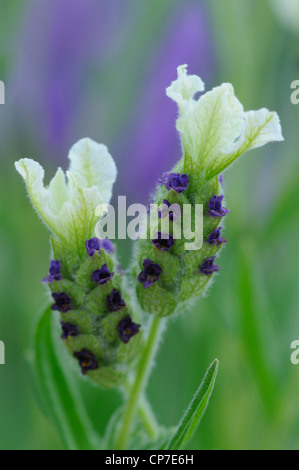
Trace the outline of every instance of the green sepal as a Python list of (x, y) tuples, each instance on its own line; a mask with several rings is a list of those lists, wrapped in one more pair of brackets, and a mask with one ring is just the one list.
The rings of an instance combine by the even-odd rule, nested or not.
[(102, 322), (102, 326), (104, 334), (108, 342), (115, 342), (113, 341), (119, 340), (119, 334), (118, 336), (117, 326), (121, 320), (127, 316), (128, 314), (128, 310), (129, 309), (125, 308), (115, 312), (110, 312), (103, 318)]
[(109, 256), (103, 250), (99, 253), (95, 252), (93, 256), (87, 256), (80, 266), (76, 274), (76, 282), (86, 290), (90, 290), (96, 287), (97, 285), (92, 279), (92, 275), (95, 270), (99, 270), (106, 263), (111, 273), (113, 270), (113, 263)]
[(90, 315), (88, 311), (86, 310), (71, 310), (61, 314), (61, 317), (62, 321), (78, 326), (79, 333), (85, 335), (93, 334), (92, 333), (93, 329)]
[(173, 295), (169, 292), (159, 286), (157, 282), (148, 288), (144, 288), (142, 284), (138, 283), (136, 287), (137, 297), (139, 302), (141, 306), (146, 312), (155, 314), (160, 317), (165, 317), (171, 315), (177, 307), (177, 301)]
[(127, 373), (126, 367), (123, 369), (118, 366), (111, 367), (109, 366), (104, 366), (96, 370), (88, 371), (86, 375), (93, 381), (103, 388), (114, 388), (122, 385), (126, 379)]
[(66, 279), (56, 280), (48, 284), (50, 288), (52, 293), (60, 293), (64, 292), (68, 295), (72, 302), (72, 309), (74, 310), (81, 307), (80, 306), (84, 303), (85, 293), (84, 289), (79, 286), (74, 282)]

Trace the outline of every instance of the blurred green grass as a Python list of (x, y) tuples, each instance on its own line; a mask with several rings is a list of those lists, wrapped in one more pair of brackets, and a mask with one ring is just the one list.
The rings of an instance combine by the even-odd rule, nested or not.
[[(290, 363), (290, 343), (299, 338), (298, 291), (299, 268), (298, 217), (298, 108), (290, 103), (290, 82), (298, 77), (298, 54), (294, 45), (299, 40), (280, 25), (267, 2), (230, 0), (223, 2), (212, 0), (210, 6), (212, 35), (217, 58), (215, 75), (209, 87), (226, 80), (233, 83), (238, 97), (248, 110), (264, 106), (277, 110), (281, 118), (285, 143), (268, 147), (246, 155), (225, 177), (227, 205), (231, 211), (226, 221), (225, 236), (229, 241), (221, 256), (221, 270), (207, 296), (199, 300), (178, 318), (170, 321), (149, 386), (148, 395), (162, 424), (172, 425), (177, 422), (195, 390), (209, 363), (216, 357), (220, 360), (219, 374), (209, 408), (191, 444), (190, 449), (298, 449), (299, 425), (299, 405), (298, 400), (299, 368)], [(0, 369), (0, 449), (52, 449), (62, 447), (59, 437), (44, 417), (33, 397), (25, 357), (35, 316), (45, 299), (45, 291), (40, 281), (47, 271), (49, 252), (47, 232), (33, 212), (21, 181), (12, 166), (14, 157), (19, 159), (15, 149), (7, 145), (2, 134), (0, 146), (1, 170), (0, 179), (0, 296), (1, 300), (0, 339), (5, 341), (7, 364)], [(88, 410), (97, 428), (101, 430), (120, 399), (118, 393), (99, 390), (84, 383), (82, 387)], [(12, 22), (18, 22), (16, 11), (8, 8), (5, 12)], [(9, 61), (0, 62), (0, 72), (7, 78)], [(127, 244), (120, 246), (122, 259), (127, 260)], [(10, 31), (1, 29), (0, 37), (9, 37)], [(148, 40), (155, 42), (154, 31), (149, 35)], [(0, 108), (2, 116), (6, 111), (6, 105)], [(141, 24), (137, 35), (143, 35)], [(113, 112), (118, 117), (116, 105)]]

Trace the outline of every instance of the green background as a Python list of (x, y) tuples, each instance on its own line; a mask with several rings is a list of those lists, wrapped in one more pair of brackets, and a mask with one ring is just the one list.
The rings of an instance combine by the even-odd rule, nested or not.
[[(190, 445), (189, 449), (298, 449), (299, 427), (299, 367), (290, 363), (291, 341), (299, 339), (298, 188), (298, 146), (299, 106), (290, 104), (291, 82), (299, 77), (298, 33), (279, 16), (269, 0), (213, 0), (204, 2), (183, 2), (186, 9), (195, 3), (204, 4), (207, 25), (213, 48), (213, 70), (206, 82), (207, 89), (226, 81), (233, 83), (236, 94), (247, 110), (267, 107), (277, 111), (280, 116), (285, 143), (271, 144), (245, 155), (225, 176), (226, 201), (231, 212), (226, 219), (225, 237), (228, 242), (220, 257), (221, 270), (207, 296), (200, 299), (178, 317), (169, 321), (148, 388), (148, 396), (160, 422), (166, 425), (176, 424), (196, 389), (209, 363), (216, 357), (220, 360), (220, 370), (210, 405)], [(49, 178), (64, 155), (50, 155), (41, 138), (45, 122), (25, 107), (19, 112), (11, 85), (19, 71), (17, 65), (24, 30), (30, 27), (30, 16), (37, 7), (35, 1), (0, 0), (0, 77), (6, 84), (6, 104), (0, 106), (0, 154), (1, 162), (0, 185), (0, 338), (6, 346), (6, 365), (0, 367), (0, 449), (58, 449), (62, 447), (60, 438), (41, 412), (32, 390), (26, 356), (36, 315), (46, 300), (46, 292), (40, 280), (47, 273), (49, 257), (48, 234), (31, 207), (20, 178), (14, 170), (13, 161), (24, 156), (33, 158), (44, 164)], [(134, 93), (146, 92), (141, 64), (145, 64), (161, 46), (164, 30), (171, 27), (170, 17), (182, 2), (162, 0), (129, 1), (121, 11), (129, 23), (134, 16), (134, 26), (123, 40), (121, 28), (113, 32), (114, 41), (122, 43), (117, 61), (108, 67), (103, 79), (88, 80), (88, 69), (81, 89), (90, 87), (90, 99), (96, 98), (98, 92), (103, 94), (107, 113), (99, 122), (103, 126), (97, 137), (110, 145), (115, 141), (122, 122), (130, 117)], [(99, 390), (84, 384), (84, 395), (90, 415), (97, 429), (101, 430), (120, 400), (119, 392)], [(128, 262), (128, 242), (121, 242), (118, 247), (124, 265)], [(90, 123), (84, 114), (84, 136), (77, 130), (78, 137), (84, 137)], [(115, 77), (119, 70), (124, 80), (115, 88)], [(122, 172), (127, 160), (119, 158), (116, 163)], [(138, 176), (131, 172), (131, 180), (126, 182), (129, 188)], [(89, 118), (94, 130), (96, 116)], [(28, 69), (24, 80), (31, 80)], [(118, 194), (117, 182), (113, 191)]]

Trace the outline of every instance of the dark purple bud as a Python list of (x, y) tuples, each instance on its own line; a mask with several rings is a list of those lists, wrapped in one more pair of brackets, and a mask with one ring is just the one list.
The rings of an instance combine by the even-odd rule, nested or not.
[(208, 236), (207, 241), (210, 245), (216, 244), (218, 246), (228, 241), (221, 237), (221, 231), (223, 227), (218, 227), (214, 229), (212, 233)]
[[(156, 238), (152, 240), (152, 242), (156, 248), (162, 251), (167, 251), (171, 249), (174, 244), (174, 240), (172, 235), (170, 234), (162, 234), (160, 231), (156, 233)], [(169, 238), (162, 238), (162, 236), (167, 237)]]
[(163, 173), (162, 177), (159, 179), (159, 183), (163, 185), (163, 183), (169, 192), (172, 189), (177, 192), (180, 193), (186, 190), (189, 184), (189, 178), (187, 174), (173, 173)]
[(125, 307), (126, 307), (126, 305), (125, 301), (121, 298), (121, 294), (119, 290), (115, 289), (113, 289), (111, 293), (107, 296), (107, 303), (108, 309), (110, 312), (117, 311)]
[(89, 256), (93, 256), (95, 252), (99, 252), (100, 254), (101, 248), (101, 244), (100, 240), (96, 237), (93, 237), (85, 242), (86, 249)]
[(56, 303), (51, 306), (51, 310), (56, 310), (64, 313), (72, 309), (71, 300), (68, 295), (64, 292), (60, 293), (52, 293), (52, 296)]
[(200, 268), (200, 272), (207, 275), (210, 275), (220, 270), (220, 268), (218, 265), (214, 264), (215, 257), (209, 257), (211, 258), (207, 258), (203, 263)]
[(70, 336), (78, 336), (79, 334), (78, 328), (77, 325), (73, 325), (69, 323), (63, 322), (61, 322), (62, 331), (63, 331), (61, 338), (63, 339), (67, 339)]
[(52, 282), (55, 280), (61, 280), (62, 278), (61, 274), (60, 273), (60, 267), (61, 265), (59, 261), (57, 260), (52, 260), (50, 263), (49, 273), (46, 277), (42, 279), (42, 282)]
[(83, 348), (80, 352), (76, 352), (73, 354), (78, 360), (83, 375), (84, 375), (89, 371), (98, 369), (98, 363), (96, 357), (89, 351)]
[(153, 285), (159, 278), (162, 272), (162, 270), (160, 266), (149, 259), (144, 259), (143, 264), (144, 269), (138, 276), (138, 281), (143, 284), (143, 288), (147, 288)]
[(101, 246), (106, 252), (110, 254), (114, 253), (115, 249), (115, 248), (112, 242), (108, 239), (104, 239), (100, 241), (101, 245)]
[(105, 262), (101, 268), (102, 269), (96, 270), (92, 273), (92, 281), (93, 281), (100, 285), (104, 284), (111, 280), (112, 276), (113, 278), (114, 272), (110, 273), (109, 269), (106, 263)]
[(208, 214), (215, 217), (222, 217), (228, 214), (229, 210), (223, 207), (222, 206), (223, 195), (219, 196), (214, 195), (210, 200), (208, 204), (209, 211)]
[(131, 338), (132, 337), (138, 333), (140, 328), (140, 325), (136, 324), (132, 321), (130, 316), (128, 315), (120, 321), (117, 327), (117, 330), (119, 334), (119, 336), (124, 343), (128, 343)]

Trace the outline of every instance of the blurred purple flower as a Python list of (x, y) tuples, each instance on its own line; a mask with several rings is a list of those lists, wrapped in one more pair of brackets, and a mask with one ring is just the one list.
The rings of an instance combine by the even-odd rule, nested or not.
[(126, 175), (123, 181), (127, 181), (130, 175), (135, 175), (133, 193), (129, 192), (133, 200), (140, 201), (148, 197), (148, 192), (154, 188), (159, 176), (165, 171), (169, 171), (181, 156), (180, 144), (175, 127), (175, 122), (177, 115), (177, 108), (171, 100), (166, 97), (165, 90), (176, 77), (177, 66), (186, 63), (188, 67), (189, 73), (200, 75), (204, 81), (208, 78), (212, 71), (213, 63), (212, 45), (207, 22), (207, 16), (203, 6), (197, 3), (187, 2), (176, 10), (174, 20), (167, 25), (167, 32), (158, 44), (157, 53), (151, 66), (148, 82), (144, 84), (139, 103), (138, 115), (132, 127), (130, 138), (127, 143), (126, 156)]
[(18, 39), (18, 52), (14, 72), (15, 80), (10, 82), (10, 97), (14, 96), (14, 128), (9, 129), (15, 144), (19, 143), (23, 154), (28, 154), (34, 158), (53, 160), (64, 166), (69, 148), (78, 139), (86, 135), (107, 144), (119, 168), (117, 193), (128, 195), (128, 202), (145, 202), (160, 175), (171, 168), (181, 155), (179, 140), (175, 129), (176, 107), (165, 95), (165, 89), (176, 77), (177, 65), (188, 63), (190, 73), (197, 73), (205, 80), (211, 75), (213, 56), (206, 12), (202, 3), (186, 0), (183, 4), (179, 2), (165, 3), (160, 15), (149, 16), (151, 0), (141, 2), (117, 0), (48, 0), (32, 0), (27, 3), (28, 13), (24, 9), (23, 32)]
[(112, 42), (106, 38), (117, 31), (123, 8), (122, 0), (96, 0), (58, 0), (31, 0), (19, 39), (19, 54), (16, 60), (15, 79), (11, 86), (15, 101), (15, 115), (19, 117), (19, 124), (22, 128), (23, 133), (29, 134), (36, 142), (40, 138), (39, 147), (43, 148), (44, 155), (61, 160), (62, 155), (66, 159), (67, 153), (72, 143), (83, 136), (85, 130), (89, 129), (89, 122), (82, 130), (82, 115), (90, 78), (87, 72), (98, 65), (99, 59), (105, 55)]

